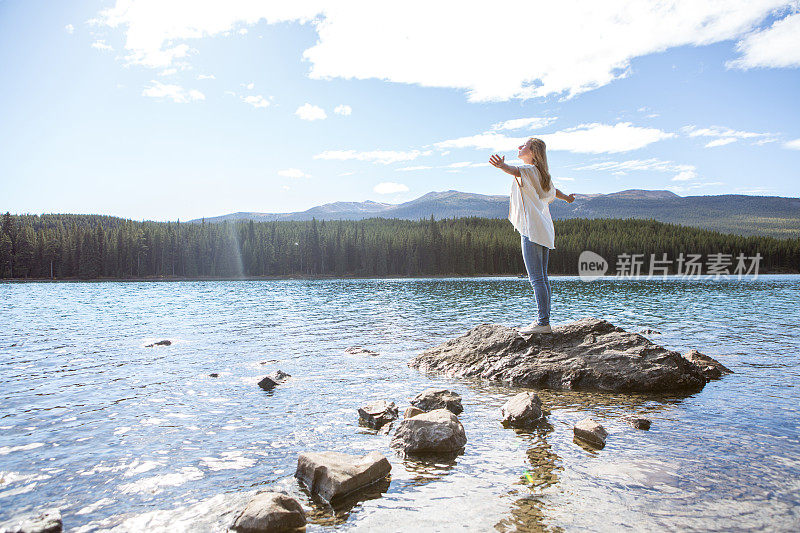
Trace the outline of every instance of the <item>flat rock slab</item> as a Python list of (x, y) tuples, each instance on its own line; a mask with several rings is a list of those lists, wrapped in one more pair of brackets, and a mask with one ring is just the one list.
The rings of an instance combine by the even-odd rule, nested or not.
[(358, 409), (360, 425), (361, 424), (374, 429), (378, 429), (398, 418), (398, 410), (394, 402), (390, 402), (383, 400), (379, 400), (370, 403)]
[(293, 531), (306, 525), (306, 517), (302, 506), (294, 499), (285, 494), (277, 492), (264, 492), (256, 495), (250, 500), (245, 508), (230, 528), (240, 533), (250, 533), (273, 532)]
[(532, 392), (522, 392), (512, 397), (505, 403), (501, 409), (501, 415), (503, 419), (503, 424), (507, 426), (519, 428), (524, 428), (532, 426), (544, 420), (545, 416), (541, 408), (542, 403), (538, 395)]
[(423, 411), (432, 411), (438, 409), (446, 409), (457, 415), (463, 412), (461, 400), (461, 396), (454, 392), (446, 389), (429, 388), (410, 400), (411, 405)]
[(309, 452), (299, 455), (295, 476), (313, 493), (330, 503), (340, 497), (353, 493), (386, 477), (391, 472), (391, 466), (386, 457), (377, 452), (372, 452), (364, 456), (358, 456), (335, 452)]
[(458, 452), (463, 448), (467, 441), (463, 426), (455, 415), (447, 409), (437, 409), (433, 411), (415, 415), (411, 418), (404, 419), (397, 428), (390, 444), (391, 447), (405, 454), (448, 454)]
[(60, 533), (62, 530), (62, 518), (59, 508), (50, 508), (37, 513), (12, 519), (0, 525), (0, 532), (5, 533)]
[(344, 352), (349, 355), (359, 355), (372, 356), (376, 356), (380, 355), (379, 353), (360, 346), (354, 346), (347, 348)]
[(606, 438), (608, 434), (604, 427), (597, 422), (589, 418), (577, 422), (573, 429), (575, 437), (598, 448), (603, 448), (606, 442)]
[(655, 344), (640, 334), (628, 332), (604, 320), (593, 318), (585, 318), (575, 322), (554, 328), (551, 334), (533, 335), (527, 338), (520, 336), (516, 329), (500, 325), (486, 324), (479, 325), (462, 336), (425, 351), (410, 362), (409, 366), (423, 371), (454, 377), (476, 378), (532, 388), (626, 392), (680, 392), (701, 390), (707, 381), (701, 369), (679, 353)]

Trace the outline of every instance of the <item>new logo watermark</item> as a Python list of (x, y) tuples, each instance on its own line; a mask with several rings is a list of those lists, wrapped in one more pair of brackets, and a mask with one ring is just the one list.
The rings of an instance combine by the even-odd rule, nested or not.
[[(762, 256), (759, 252), (754, 256), (747, 256), (741, 252), (737, 255), (722, 253), (707, 254), (704, 261), (702, 254), (685, 254), (681, 252), (676, 259), (670, 259), (667, 253), (659, 254), (649, 254), (649, 261), (645, 261), (646, 254), (635, 254), (623, 253), (617, 255), (614, 277), (622, 279), (653, 279), (659, 276), (665, 278), (670, 275), (684, 279), (698, 279), (704, 275), (718, 279), (722, 276), (736, 276), (738, 280), (745, 276), (757, 277)], [(592, 281), (604, 276), (609, 267), (608, 262), (597, 253), (587, 250), (580, 253), (578, 268), (580, 279), (584, 281)]]
[(608, 271), (608, 262), (601, 256), (594, 252), (586, 250), (582, 252), (579, 257), (579, 276), (584, 281), (591, 281), (602, 277)]

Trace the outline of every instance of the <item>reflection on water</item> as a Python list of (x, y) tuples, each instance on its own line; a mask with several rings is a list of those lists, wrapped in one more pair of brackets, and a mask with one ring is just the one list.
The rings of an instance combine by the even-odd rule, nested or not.
[[(230, 524), (232, 510), (255, 490), (282, 489), (300, 500), (311, 516), (308, 530), (498, 530), (503, 531), (796, 529), (800, 521), (800, 332), (800, 276), (763, 276), (757, 280), (635, 281), (553, 279), (553, 311), (557, 323), (594, 315), (636, 332), (648, 327), (663, 332), (652, 340), (682, 352), (694, 347), (719, 359), (735, 373), (692, 395), (630, 395), (538, 390), (549, 414), (548, 423), (527, 432), (502, 428), (498, 409), (517, 391), (495, 384), (422, 375), (405, 365), (416, 354), (485, 321), (515, 325), (529, 323), (536, 304), (525, 279), (358, 280), (227, 282), (0, 284), (0, 497), (0, 519), (46, 506), (60, 506), (67, 530), (92, 531), (117, 526), (119, 531), (138, 531), (192, 524), (195, 530), (219, 531)], [(389, 447), (390, 437), (359, 428), (357, 407), (375, 399), (394, 400), (402, 413), (410, 398), (429, 386), (444, 386), (462, 394), (465, 412), (459, 417), (469, 438), (463, 454), (453, 458), (400, 458)], [(362, 455), (376, 449), (392, 462), (391, 483), (372, 488), (360, 498), (332, 507), (313, 501), (292, 479), (298, 453), (325, 449)], [(610, 432), (604, 450), (587, 450), (573, 442), (572, 425), (585, 416), (598, 420)], [(279, 368), (293, 377), (269, 393), (257, 387), (258, 379)], [(653, 421), (650, 431), (634, 430), (622, 418), (641, 415)], [(380, 353), (371, 357), (344, 352), (352, 344)], [(144, 347), (163, 338), (173, 340), (172, 346)]]

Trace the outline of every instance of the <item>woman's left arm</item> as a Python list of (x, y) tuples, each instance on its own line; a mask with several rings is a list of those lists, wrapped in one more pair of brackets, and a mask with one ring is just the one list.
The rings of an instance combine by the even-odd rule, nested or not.
[(572, 203), (575, 199), (575, 195), (573, 194), (566, 195), (561, 191), (558, 189), (556, 189), (556, 198), (566, 201), (568, 203)]

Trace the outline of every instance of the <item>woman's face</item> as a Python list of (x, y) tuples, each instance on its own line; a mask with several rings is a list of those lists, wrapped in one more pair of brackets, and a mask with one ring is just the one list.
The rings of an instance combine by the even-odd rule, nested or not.
[(519, 151), (518, 154), (518, 158), (526, 162), (530, 162), (533, 158), (533, 154), (528, 142), (518, 147)]

